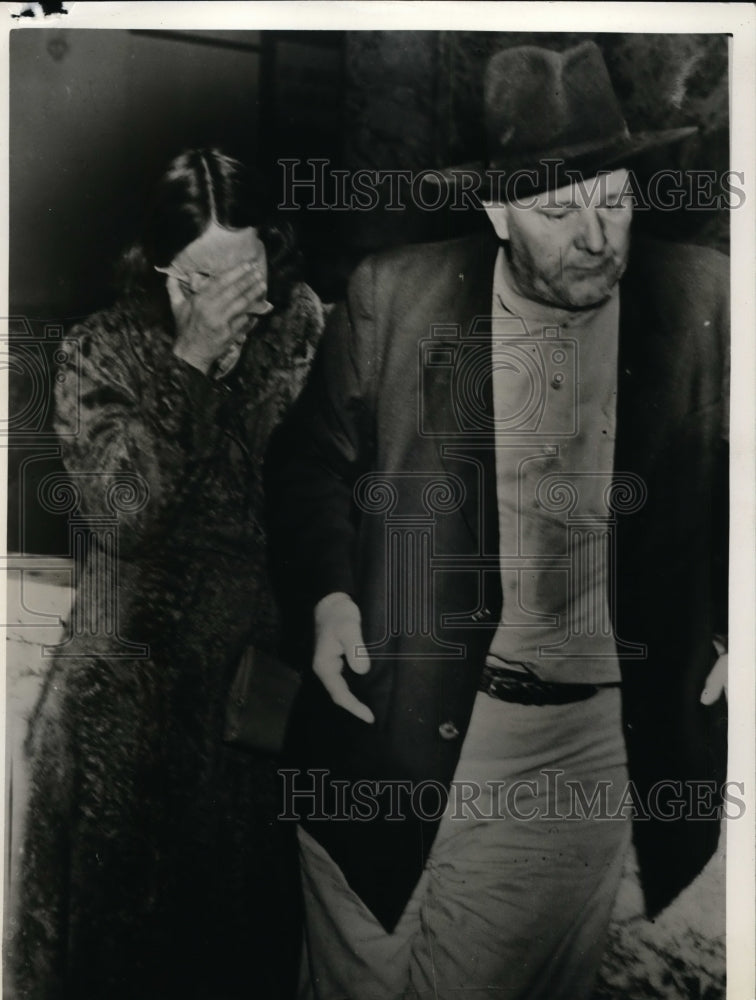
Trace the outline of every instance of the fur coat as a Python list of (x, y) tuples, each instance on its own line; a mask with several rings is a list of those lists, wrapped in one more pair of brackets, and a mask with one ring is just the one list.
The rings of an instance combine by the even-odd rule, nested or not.
[(275, 763), (222, 745), (225, 702), (240, 652), (249, 640), (269, 649), (277, 643), (277, 619), (266, 578), (261, 465), (268, 437), (304, 381), (323, 325), (323, 308), (309, 286), (299, 284), (285, 310), (275, 312), (250, 336), (239, 364), (227, 378), (213, 381), (174, 356), (168, 319), (135, 303), (123, 303), (93, 316), (74, 331), (79, 351), (62, 365), (56, 389), (56, 426), (72, 488), (91, 530), (85, 558), (77, 554), (77, 592), (66, 638), (53, 661), (31, 720), (27, 743), (31, 773), (31, 796), (25, 837), (20, 926), (12, 951), (18, 996), (30, 999), (284, 996), (298, 956), (297, 875), (292, 831), (279, 824)]

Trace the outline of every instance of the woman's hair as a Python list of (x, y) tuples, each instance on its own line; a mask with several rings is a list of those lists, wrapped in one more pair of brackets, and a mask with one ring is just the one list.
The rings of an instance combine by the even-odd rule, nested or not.
[(164, 288), (164, 277), (153, 270), (155, 266), (166, 267), (181, 250), (201, 235), (213, 220), (223, 227), (238, 229), (254, 226), (266, 248), (268, 267), (268, 299), (276, 306), (284, 305), (299, 274), (300, 259), (291, 225), (274, 219), (261, 180), (241, 163), (215, 148), (187, 150), (172, 160), (154, 189), (143, 222), (141, 239), (123, 255), (119, 269), (120, 284), (127, 292), (154, 295)]

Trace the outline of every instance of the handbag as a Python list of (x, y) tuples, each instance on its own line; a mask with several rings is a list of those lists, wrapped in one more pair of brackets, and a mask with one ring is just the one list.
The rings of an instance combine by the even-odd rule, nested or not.
[(254, 646), (247, 646), (242, 655), (228, 697), (223, 741), (227, 744), (238, 749), (276, 754), (282, 751), (293, 703), (301, 685), (300, 674), (278, 658)]

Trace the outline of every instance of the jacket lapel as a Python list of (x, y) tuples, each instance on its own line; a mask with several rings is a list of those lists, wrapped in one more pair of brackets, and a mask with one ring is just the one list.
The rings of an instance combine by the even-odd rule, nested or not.
[(454, 264), (449, 296), (445, 304), (443, 325), (436, 326), (427, 348), (424, 369), (425, 380), (423, 404), (429, 432), (434, 436), (440, 460), (446, 471), (462, 479), (465, 489), (461, 512), (479, 553), (496, 554), (498, 544), (496, 503), (491, 346), (491, 316), (494, 265), (498, 248), (496, 240), (487, 233), (466, 242)]
[[(642, 276), (638, 274), (631, 250), (630, 264), (620, 287), (620, 317), (617, 386), (615, 473), (633, 472), (643, 477), (647, 476), (666, 430), (669, 406), (666, 398), (674, 388), (674, 380), (670, 378), (668, 352), (671, 346), (665, 343), (652, 309), (642, 288)], [(643, 243), (639, 240), (635, 245), (637, 259), (643, 254)]]

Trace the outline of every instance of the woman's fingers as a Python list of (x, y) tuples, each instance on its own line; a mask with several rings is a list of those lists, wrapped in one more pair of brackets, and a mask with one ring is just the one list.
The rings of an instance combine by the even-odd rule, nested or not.
[[(257, 268), (237, 275), (232, 281), (225, 281), (219, 285), (212, 299), (213, 306), (218, 312), (218, 316), (228, 322), (233, 322), (241, 316), (264, 315), (273, 308), (266, 300), (267, 284), (264, 274)], [(229, 274), (238, 271), (234, 269)]]
[(187, 301), (186, 296), (181, 286), (181, 282), (174, 275), (169, 275), (166, 280), (166, 286), (169, 299), (174, 313), (178, 310), (185, 310), (187, 306)]
[(177, 325), (179, 335), (177, 339), (178, 353), (206, 371), (211, 363), (222, 355), (232, 341), (251, 329), (257, 316), (264, 315), (272, 309), (272, 305), (266, 301), (267, 283), (264, 269), (251, 262), (243, 262), (198, 284), (193, 293), (187, 295), (173, 276), (167, 278), (167, 288)]
[[(260, 272), (248, 271), (239, 272), (238, 268), (234, 268), (231, 272), (210, 282), (193, 296), (194, 305), (203, 313), (213, 326), (219, 326), (243, 312), (249, 312), (253, 304), (265, 295), (266, 283)], [(230, 281), (226, 278), (235, 273), (234, 279)]]
[(264, 300), (265, 289), (257, 286), (253, 288), (243, 288), (239, 290), (235, 296), (227, 301), (224, 306), (224, 314), (230, 319), (236, 318), (240, 315), (248, 316), (253, 313), (259, 313), (261, 305)]
[(244, 280), (246, 276), (250, 276), (256, 272), (260, 274), (260, 269), (258, 265), (250, 261), (245, 261), (226, 270), (213, 275), (210, 283), (214, 292), (221, 295), (240, 281)]
[(264, 297), (267, 290), (267, 284), (265, 272), (258, 265), (250, 263), (244, 263), (218, 275), (212, 282), (212, 293), (222, 308), (228, 305), (241, 295), (248, 296), (253, 302), (255, 298)]

